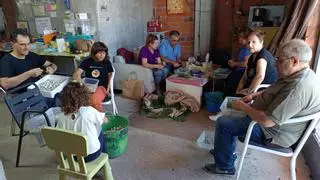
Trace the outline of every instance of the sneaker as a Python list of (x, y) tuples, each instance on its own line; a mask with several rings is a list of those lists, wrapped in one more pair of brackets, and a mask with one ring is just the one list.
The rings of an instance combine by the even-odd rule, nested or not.
[(216, 167), (216, 165), (212, 163), (208, 164), (206, 164), (203, 168), (206, 172), (214, 174), (232, 175), (236, 174), (235, 173), (235, 168), (229, 169), (223, 169)]
[(209, 152), (212, 157), (214, 157), (214, 149), (211, 149)]
[(210, 120), (215, 121), (220, 117), (223, 115), (220, 111), (218, 114), (214, 115), (210, 115), (209, 118)]

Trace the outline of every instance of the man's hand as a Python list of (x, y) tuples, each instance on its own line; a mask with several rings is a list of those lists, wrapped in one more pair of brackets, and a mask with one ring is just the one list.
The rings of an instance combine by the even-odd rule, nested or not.
[(175, 68), (179, 67), (181, 65), (177, 62), (174, 62), (173, 65)]
[(44, 71), (40, 68), (35, 68), (33, 69), (32, 69), (28, 71), (31, 77), (36, 77), (40, 76), (43, 72)]
[(254, 98), (254, 93), (250, 93), (252, 94), (249, 94), (242, 98), (242, 102), (243, 100), (246, 104), (247, 103), (251, 102)]
[(236, 100), (232, 102), (232, 108), (237, 110), (241, 110), (241, 112), (246, 105), (247, 107), (247, 104), (242, 100)]
[(53, 74), (55, 71), (53, 67), (49, 66), (47, 67), (46, 68), (46, 73), (51, 74)]

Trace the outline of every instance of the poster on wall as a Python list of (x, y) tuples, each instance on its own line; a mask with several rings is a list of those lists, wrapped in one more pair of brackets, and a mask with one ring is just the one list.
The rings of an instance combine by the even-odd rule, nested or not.
[(32, 5), (32, 8), (34, 16), (45, 16), (46, 14), (45, 13), (45, 9), (44, 5)]
[(17, 21), (17, 28), (19, 29), (23, 29), (27, 32), (29, 32), (29, 28), (28, 21)]
[(167, 0), (167, 13), (170, 14), (179, 14), (184, 13), (184, 1), (186, 0)]
[(38, 34), (44, 34), (44, 30), (50, 30), (52, 29), (50, 17), (36, 17), (35, 19), (36, 29)]

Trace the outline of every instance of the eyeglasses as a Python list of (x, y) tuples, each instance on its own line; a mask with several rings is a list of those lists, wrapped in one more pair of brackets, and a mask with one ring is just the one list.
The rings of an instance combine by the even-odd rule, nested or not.
[(286, 57), (282, 58), (278, 57), (275, 57), (275, 59), (276, 63), (280, 63), (280, 64), (286, 61), (286, 60), (290, 60), (292, 58), (290, 57)]

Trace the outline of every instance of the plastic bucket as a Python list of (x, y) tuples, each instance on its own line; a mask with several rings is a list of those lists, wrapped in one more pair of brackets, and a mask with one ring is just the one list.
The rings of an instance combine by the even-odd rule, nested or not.
[(122, 116), (116, 115), (110, 115), (112, 116), (107, 116), (108, 118), (108, 123), (102, 125), (102, 131), (106, 139), (107, 146), (107, 150), (109, 157), (110, 158), (114, 158), (119, 156), (126, 152), (128, 144), (128, 126), (129, 122), (127, 118)]
[(205, 94), (206, 104), (208, 112), (215, 113), (220, 111), (220, 106), (224, 99), (224, 94), (221, 92), (209, 92)]

